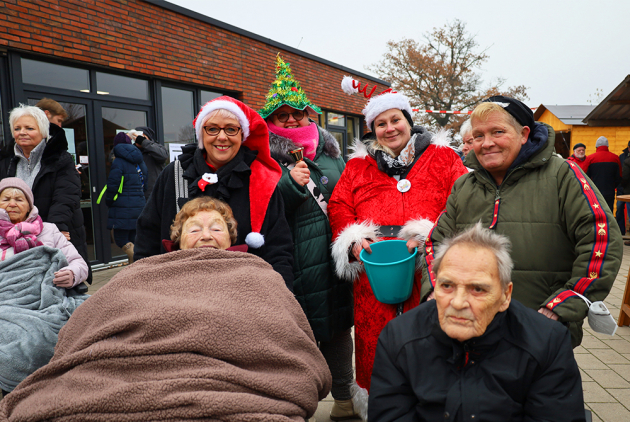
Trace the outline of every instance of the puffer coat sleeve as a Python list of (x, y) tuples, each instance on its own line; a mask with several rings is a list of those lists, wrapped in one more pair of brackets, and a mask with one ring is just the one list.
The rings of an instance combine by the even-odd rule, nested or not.
[(57, 228), (54, 224), (48, 223), (43, 223), (44, 227), (41, 234), (37, 238), (47, 246), (60, 249), (68, 261), (68, 265), (59, 270), (64, 270), (68, 269), (72, 271), (74, 276), (73, 287), (86, 280), (88, 275), (88, 266), (77, 250), (70, 241), (68, 241), (65, 237)]

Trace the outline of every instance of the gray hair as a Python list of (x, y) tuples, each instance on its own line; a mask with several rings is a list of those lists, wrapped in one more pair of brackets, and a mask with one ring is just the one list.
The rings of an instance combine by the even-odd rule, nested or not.
[(468, 245), (489, 250), (493, 253), (496, 258), (500, 281), (504, 292), (511, 281), (511, 272), (514, 265), (510, 255), (511, 249), (511, 243), (508, 237), (498, 234), (491, 230), (484, 228), (480, 221), (471, 227), (453, 237), (446, 239), (436, 246), (433, 264), (433, 272), (437, 275), (443, 259), (447, 252), (453, 247), (457, 245)]
[(462, 138), (462, 142), (464, 139), (466, 134), (472, 132), (472, 128), (471, 119), (469, 118), (463, 123), (460, 129), (460, 135)]
[(11, 132), (14, 131), (15, 122), (22, 117), (27, 116), (34, 118), (38, 127), (39, 131), (45, 142), (49, 136), (49, 121), (44, 111), (38, 107), (21, 104), (19, 106), (10, 111), (9, 121)]

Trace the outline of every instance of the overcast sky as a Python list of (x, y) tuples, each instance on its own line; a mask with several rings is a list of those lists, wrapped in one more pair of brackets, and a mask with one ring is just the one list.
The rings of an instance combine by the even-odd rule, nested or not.
[(487, 85), (501, 77), (505, 79), (505, 86), (524, 85), (528, 87), (529, 105), (585, 105), (599, 88), (606, 97), (630, 72), (630, 0), (570, 0), (530, 0), (515, 2), (503, 0), (452, 0), (432, 1), (418, 0), (374, 1), (319, 0), (311, 2), (254, 0), (170, 0), (175, 4), (273, 40), (364, 73), (373, 74), (366, 67), (379, 61), (386, 52), (386, 41), (407, 38), (420, 40), (425, 33), (455, 19), (464, 20), (470, 33), (475, 34), (480, 50), (488, 47), (489, 60), (483, 65), (482, 75)]

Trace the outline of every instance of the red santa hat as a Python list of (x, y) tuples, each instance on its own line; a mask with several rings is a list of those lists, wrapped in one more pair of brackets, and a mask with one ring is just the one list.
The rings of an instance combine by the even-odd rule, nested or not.
[(250, 215), (252, 232), (247, 235), (245, 241), (250, 248), (259, 248), (264, 245), (264, 237), (260, 232), (267, 210), (270, 199), (282, 174), (279, 164), (271, 158), (269, 147), (269, 135), (268, 128), (264, 120), (252, 109), (243, 103), (233, 98), (226, 96), (221, 96), (205, 104), (193, 122), (200, 148), (203, 149), (203, 139), (202, 132), (204, 123), (213, 111), (221, 109), (228, 110), (236, 116), (243, 132), (243, 144), (251, 150), (259, 151), (257, 157), (250, 166), (251, 170), (249, 185)]

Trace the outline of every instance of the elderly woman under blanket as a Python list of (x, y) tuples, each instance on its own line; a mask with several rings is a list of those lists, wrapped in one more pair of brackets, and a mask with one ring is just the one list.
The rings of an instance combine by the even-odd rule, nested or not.
[(124, 269), (79, 308), (61, 332), (54, 356), (49, 364), (28, 378), (0, 404), (0, 420), (60, 420), (87, 416), (91, 421), (122, 420), (126, 421), (204, 419), (225, 420), (298, 421), (313, 416), (319, 401), (329, 393), (332, 381), (326, 362), (319, 351), (305, 315), (280, 275), (262, 259), (231, 246), (237, 237), (237, 224), (228, 205), (212, 197), (200, 197), (185, 203), (172, 225), (172, 240), (164, 242), (168, 253), (143, 259)]
[(57, 339), (57, 334), (72, 312), (87, 296), (68, 293), (64, 288), (69, 289), (84, 281), (88, 275), (88, 266), (75, 248), (57, 228), (54, 224), (43, 222), (34, 203), (33, 193), (26, 183), (18, 178), (6, 178), (0, 181), (0, 388), (4, 396), (28, 375), (47, 363), (52, 356)]

